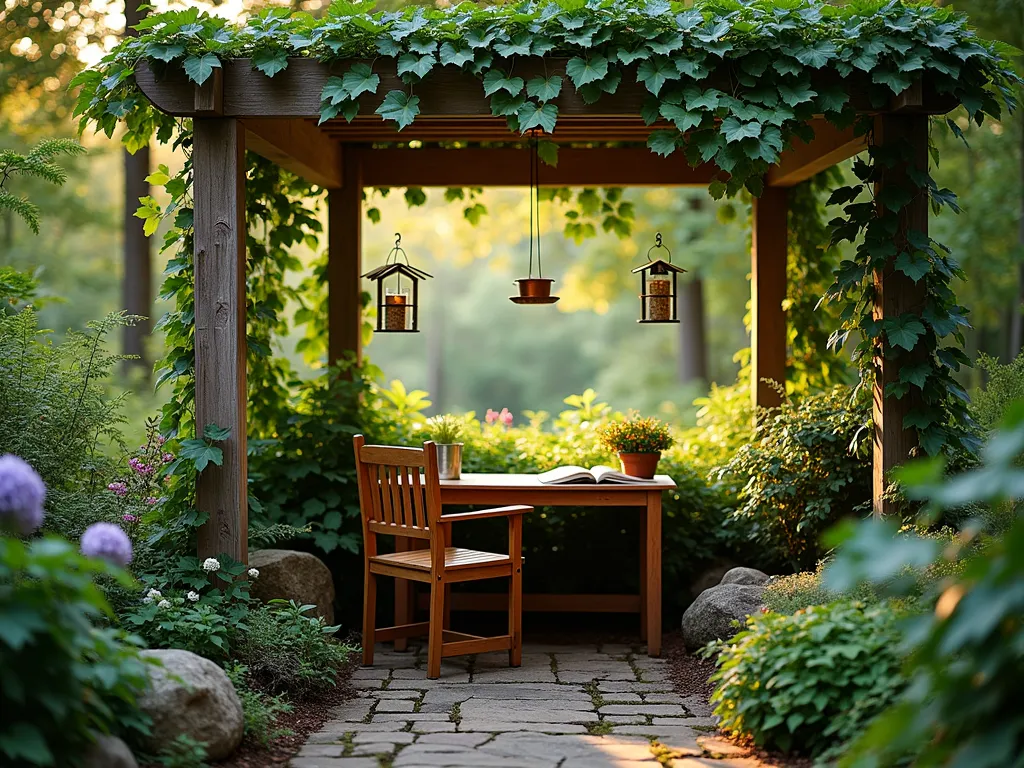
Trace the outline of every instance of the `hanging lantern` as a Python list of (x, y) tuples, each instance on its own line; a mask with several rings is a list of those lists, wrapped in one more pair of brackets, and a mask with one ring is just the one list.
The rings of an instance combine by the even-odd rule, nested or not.
[[(418, 281), (433, 276), (410, 265), (407, 255), (400, 245), (401, 235), (396, 233), (395, 245), (389, 253), (384, 265), (361, 276), (377, 283), (376, 295), (377, 317), (376, 331), (384, 333), (418, 332)], [(401, 263), (400, 258), (405, 258), (405, 264)]]
[[(536, 134), (535, 130), (531, 132), (530, 149), (530, 232), (529, 270), (527, 278), (520, 278), (515, 281), (519, 289), (519, 296), (509, 297), (512, 302), (522, 305), (552, 304), (558, 301), (560, 297), (551, 295), (552, 278), (543, 278), (541, 259), (541, 244), (539, 210), (539, 160)], [(533, 277), (534, 255), (534, 236), (536, 232), (536, 251), (537, 277)]]
[[(671, 263), (671, 254), (668, 248), (663, 245), (661, 233), (656, 233), (656, 244), (647, 251), (648, 262), (640, 267), (633, 269), (632, 273), (641, 275), (641, 316), (637, 323), (678, 323), (677, 310), (677, 275), (687, 271)], [(667, 259), (657, 258), (651, 260), (651, 253), (656, 249), (664, 249)]]

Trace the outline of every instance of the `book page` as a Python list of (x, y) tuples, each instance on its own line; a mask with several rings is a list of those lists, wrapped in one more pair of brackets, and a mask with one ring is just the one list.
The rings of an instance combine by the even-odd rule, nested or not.
[(550, 484), (593, 483), (598, 482), (593, 474), (587, 469), (582, 467), (570, 465), (556, 468), (544, 473), (538, 474), (538, 479), (541, 483)]
[(597, 483), (614, 483), (625, 484), (636, 483), (640, 484), (645, 483), (652, 483), (657, 481), (652, 479), (642, 478), (631, 476), (604, 465), (598, 465), (590, 469)]

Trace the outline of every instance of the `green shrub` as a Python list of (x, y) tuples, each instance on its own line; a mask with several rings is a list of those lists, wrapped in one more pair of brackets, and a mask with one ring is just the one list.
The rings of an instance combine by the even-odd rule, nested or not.
[(111, 616), (111, 610), (95, 580), (102, 577), (128, 582), (126, 574), (103, 561), (80, 555), (72, 544), (57, 538), (36, 539), (30, 543), (0, 536), (0, 711), (0, 753), (3, 765), (77, 765), (94, 732), (146, 732), (149, 720), (135, 708), (136, 698), (147, 684), (146, 664), (137, 653), (142, 641), (108, 627), (98, 627), (93, 624)]
[(248, 681), (248, 668), (239, 664), (235, 664), (225, 669), (242, 703), (244, 719), (244, 737), (258, 744), (264, 748), (268, 747), (271, 741), (283, 735), (290, 735), (293, 731), (274, 727), (280, 715), (293, 711), (292, 707), (281, 695), (273, 696), (251, 688)]
[(1001, 364), (997, 359), (981, 352), (975, 364), (987, 377), (987, 383), (973, 392), (970, 410), (972, 416), (983, 430), (987, 432), (993, 430), (1002, 419), (1009, 405), (1016, 401), (1024, 400), (1024, 353), (1018, 355), (1013, 361), (1005, 365)]
[[(826, 573), (826, 587), (843, 590), (864, 581), (888, 593), (902, 597), (912, 585), (897, 577), (907, 565), (949, 567), (949, 563), (965, 557), (960, 573), (939, 584), (933, 610), (921, 611), (907, 628), (908, 674), (914, 683), (876, 720), (840, 763), (844, 766), (894, 765), (904, 761), (923, 766), (953, 765), (987, 768), (1021, 765), (1024, 739), (1020, 686), (1024, 670), (1024, 516), (1018, 516), (1006, 532), (978, 548), (969, 532), (948, 543), (911, 535), (897, 535), (894, 523), (868, 520), (837, 534), (844, 539)], [(982, 466), (949, 478), (941, 461), (929, 461), (906, 467), (900, 475), (909, 495), (941, 510), (969, 503), (997, 505), (1021, 498), (1024, 485), (1024, 402), (1008, 407), (1005, 422), (982, 449)]]
[(818, 756), (856, 736), (873, 717), (896, 698), (903, 686), (897, 649), (900, 638), (892, 609), (883, 604), (870, 607), (856, 601), (841, 601), (822, 606), (813, 606), (792, 615), (769, 613), (749, 617), (746, 628), (727, 643), (718, 643), (717, 670), (711, 679), (717, 686), (711, 700), (725, 730), (746, 737), (767, 748)]
[(829, 391), (785, 402), (777, 409), (766, 412), (756, 429), (754, 442), (741, 446), (734, 457), (716, 475), (726, 483), (743, 483), (738, 506), (732, 511), (730, 525), (739, 526), (761, 549), (762, 565), (775, 569), (786, 566), (798, 570), (814, 567), (824, 553), (819, 540), (826, 529), (841, 518), (862, 513), (870, 508), (871, 480), (869, 405), (865, 394), (855, 395), (846, 387), (836, 387)]
[(246, 621), (247, 630), (240, 640), (237, 650), (237, 658), (248, 667), (247, 678), (256, 689), (276, 693), (285, 693), (292, 697), (308, 695), (335, 686), (338, 672), (347, 662), (353, 649), (331, 637), (338, 630), (337, 626), (327, 626), (322, 619), (307, 614), (316, 606), (297, 604), (293, 601), (274, 600), (251, 611)]

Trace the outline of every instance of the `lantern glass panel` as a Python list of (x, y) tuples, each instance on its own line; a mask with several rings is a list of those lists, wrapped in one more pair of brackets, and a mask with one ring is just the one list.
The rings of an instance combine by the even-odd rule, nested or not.
[(383, 311), (384, 317), (384, 331), (402, 331), (411, 330), (411, 305), (408, 291), (398, 288), (385, 290)]

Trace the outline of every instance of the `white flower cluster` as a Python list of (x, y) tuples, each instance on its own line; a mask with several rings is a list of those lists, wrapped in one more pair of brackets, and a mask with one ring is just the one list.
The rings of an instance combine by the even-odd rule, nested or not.
[(158, 609), (166, 609), (171, 607), (171, 603), (168, 600), (164, 599), (157, 604)]
[(189, 601), (194, 603), (199, 601), (200, 596), (197, 592), (193, 591), (189, 591), (186, 596)]
[(205, 571), (212, 572), (218, 571), (220, 569), (221, 565), (217, 559), (212, 557), (208, 558), (203, 562), (202, 567)]
[(260, 574), (258, 569), (254, 568), (250, 568), (247, 573), (248, 573), (249, 578), (254, 579), (258, 578)]
[(159, 600), (162, 598), (162, 594), (159, 590), (151, 588), (143, 599), (142, 602), (146, 604), (152, 604), (155, 600)]

